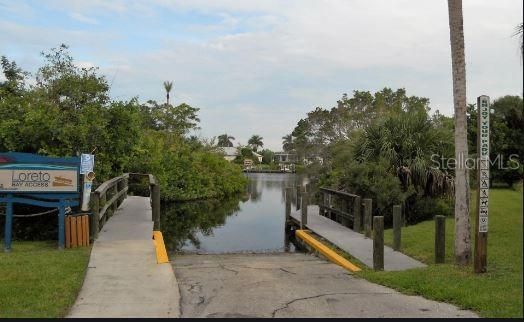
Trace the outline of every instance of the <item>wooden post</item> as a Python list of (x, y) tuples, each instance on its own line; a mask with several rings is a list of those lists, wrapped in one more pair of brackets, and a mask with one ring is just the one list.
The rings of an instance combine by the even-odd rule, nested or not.
[(477, 196), (475, 241), (474, 258), (474, 269), (475, 273), (485, 273), (487, 270), (487, 249), (488, 227), (488, 213), (490, 177), (490, 164), (489, 160), (490, 148), (490, 97), (484, 95), (477, 98), (478, 115), (477, 126), (477, 149), (478, 153), (477, 178), (478, 183)]
[(154, 225), (153, 229), (156, 230), (160, 230), (160, 188), (158, 184), (154, 184), (152, 187), (152, 213)]
[(76, 248), (78, 244), (77, 231), (77, 220), (76, 216), (71, 216), (71, 223), (70, 221), (71, 227), (71, 248)]
[[(111, 189), (112, 193), (111, 198), (117, 195), (118, 193), (118, 183), (117, 181)], [(116, 201), (111, 205), (112, 209), (112, 215), (114, 215), (117, 210), (119, 203), (118, 205), (118, 200), (114, 200)]]
[(365, 236), (369, 238), (371, 237), (372, 221), (372, 199), (368, 198), (364, 198), (366, 199), (363, 199), (364, 205), (364, 222)]
[(77, 245), (80, 247), (85, 246), (84, 243), (84, 232), (82, 216), (76, 216), (76, 226), (75, 228), (77, 232), (77, 236), (78, 240)]
[[(107, 191), (100, 194), (99, 200), (100, 206), (101, 208), (105, 206), (107, 202)], [(102, 221), (102, 227), (104, 226), (107, 220), (108, 216), (108, 211), (106, 211), (102, 218), (99, 219)]]
[(290, 219), (291, 211), (291, 200), (293, 189), (291, 188), (286, 188), (285, 191), (285, 221), (286, 225), (287, 223)]
[(322, 196), (321, 201), (321, 206), (319, 206), (319, 215), (324, 216), (325, 216), (326, 212), (325, 208), (324, 208), (326, 205), (326, 198), (327, 200), (326, 192), (321, 191)]
[(300, 210), (300, 206), (301, 200), (300, 201), (301, 195), (301, 187), (302, 186), (298, 185), (296, 187), (296, 209), (297, 211)]
[(86, 246), (89, 246), (90, 244), (90, 232), (89, 217), (86, 215), (84, 215), (85, 230)]
[[(330, 193), (328, 196), (328, 205), (330, 208), (334, 208), (333, 201), (333, 197)], [(332, 220), (336, 221), (336, 214), (331, 211), (328, 211), (329, 216), (328, 217)]]
[(290, 250), (290, 246), (291, 222), (290, 218), (291, 216), (291, 211), (293, 192), (293, 188), (286, 188), (285, 191), (285, 212), (284, 233), (284, 251), (287, 252)]
[(435, 218), (435, 263), (445, 263), (445, 216), (437, 215)]
[(401, 246), (401, 224), (402, 226), (401, 219), (401, 206), (399, 205), (394, 205), (393, 208), (393, 248), (395, 251), (399, 251)]
[[(349, 215), (351, 214), (351, 212), (349, 204), (349, 199), (345, 197), (344, 198), (340, 200), (340, 210), (344, 212)], [(348, 227), (350, 226), (350, 218), (347, 217), (342, 214), (338, 215), (337, 216), (337, 221), (339, 221), (343, 226)]]
[(353, 230), (356, 232), (360, 232), (361, 228), (361, 197), (357, 195), (354, 199), (353, 210), (354, 221), (353, 224)]
[(99, 228), (99, 211), (100, 207), (99, 198), (99, 194), (96, 192), (92, 192), (91, 195), (90, 199), (91, 203), (91, 221), (90, 228), (91, 226), (90, 234), (92, 239), (95, 240), (98, 238)]
[(300, 222), (301, 229), (305, 229), (306, 225), (307, 225), (308, 205), (308, 194), (305, 192), (302, 193), (301, 212), (301, 224)]
[(374, 270), (384, 270), (384, 216), (375, 216), (373, 219), (373, 266)]

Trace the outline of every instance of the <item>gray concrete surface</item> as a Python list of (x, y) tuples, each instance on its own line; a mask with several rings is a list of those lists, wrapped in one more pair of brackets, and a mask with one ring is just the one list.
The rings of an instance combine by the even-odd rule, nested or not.
[[(328, 240), (369, 267), (373, 267), (373, 240), (342, 225), (325, 217), (319, 215), (319, 208), (315, 204), (308, 207), (308, 224), (305, 226), (310, 230)], [(394, 250), (388, 246), (384, 246), (384, 271), (395, 271), (415, 268), (426, 267), (426, 265), (400, 252)], [(301, 215), (300, 211), (295, 211), (291, 213), (292, 217), (299, 222), (301, 221)]]
[(152, 239), (153, 222), (151, 220), (151, 209), (148, 197), (128, 197), (114, 215), (104, 226), (93, 246), (86, 276), (81, 290), (70, 312), (68, 317), (178, 317), (180, 296), (177, 282), (172, 267), (169, 263), (163, 264), (156, 264), (156, 254)]
[(310, 255), (294, 253), (276, 254), (194, 255), (177, 255), (173, 262), (179, 285), (181, 296), (181, 317), (188, 317), (478, 317), (473, 312), (458, 309), (451, 305), (428, 300), (421, 297), (403, 295), (393, 290), (356, 277), (340, 267)]

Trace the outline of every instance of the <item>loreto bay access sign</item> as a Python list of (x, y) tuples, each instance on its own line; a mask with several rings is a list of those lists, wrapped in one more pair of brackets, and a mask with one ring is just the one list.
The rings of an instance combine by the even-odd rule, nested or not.
[(80, 157), (56, 158), (27, 153), (9, 152), (0, 154), (0, 204), (5, 204), (4, 243), (4, 251), (10, 251), (12, 238), (12, 228), (14, 213), (14, 204), (23, 204), (41, 207), (58, 209), (58, 248), (64, 248), (65, 238), (65, 218), (66, 208), (79, 206), (79, 179)]
[(59, 192), (79, 192), (79, 163), (76, 158), (50, 158), (31, 154), (19, 153), (7, 153), (5, 154), (0, 154), (0, 193), (4, 192), (46, 192), (50, 193)]

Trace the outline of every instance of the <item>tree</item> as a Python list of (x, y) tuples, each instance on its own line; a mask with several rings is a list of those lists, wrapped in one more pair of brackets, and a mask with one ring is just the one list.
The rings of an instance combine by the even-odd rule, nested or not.
[(233, 140), (235, 140), (235, 137), (231, 136), (230, 137), (227, 133), (218, 136), (218, 141), (217, 146), (222, 147), (233, 147), (232, 139)]
[(524, 36), (523, 29), (524, 27), (522, 22), (521, 24), (516, 26), (514, 36), (517, 36), (517, 38), (520, 34), (520, 37), (519, 42), (520, 40), (521, 57), (524, 56)]
[(164, 81), (164, 83), (163, 83), (166, 93), (166, 104), (169, 105), (170, 93), (172, 89), (173, 83), (173, 82), (168, 81)]
[(293, 144), (293, 136), (290, 134), (288, 134), (282, 137), (283, 142), (282, 140), (283, 151), (288, 152), (294, 149)]
[[(494, 100), (491, 106), (494, 111), (490, 116), (490, 125), (491, 129), (490, 140), (490, 160), (496, 163), (491, 167), (490, 176), (490, 184), (503, 182), (510, 186), (522, 179), (522, 173), (524, 161), (524, 132), (522, 131), (523, 117), (523, 99), (518, 96), (507, 95)], [(477, 153), (477, 118), (478, 114), (475, 103), (468, 106), (468, 134), (469, 148), (472, 154)]]
[(248, 143), (252, 148), (255, 153), (259, 147), (263, 147), (263, 139), (261, 136), (257, 135), (253, 135), (248, 141)]
[(471, 257), (471, 239), (469, 211), (469, 175), (466, 163), (468, 156), (467, 131), (466, 108), (467, 110), (466, 93), (466, 78), (463, 23), (462, 0), (448, 0), (448, 7), (451, 51), (453, 84), (453, 88), (455, 123), (455, 157), (456, 161), (455, 178), (455, 244), (454, 246), (456, 263), (460, 265), (468, 265)]

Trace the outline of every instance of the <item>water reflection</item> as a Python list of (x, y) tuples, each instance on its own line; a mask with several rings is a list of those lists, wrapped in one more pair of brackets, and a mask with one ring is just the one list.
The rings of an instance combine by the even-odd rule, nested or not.
[[(249, 179), (245, 192), (237, 197), (224, 200), (211, 200), (170, 204), (163, 205), (162, 214), (162, 228), (167, 248), (171, 251), (177, 251), (207, 253), (287, 251), (284, 233), (284, 219), (285, 188), (302, 184), (303, 178), (294, 174), (255, 174), (251, 173), (246, 175)], [(295, 195), (292, 201), (295, 208)]]

